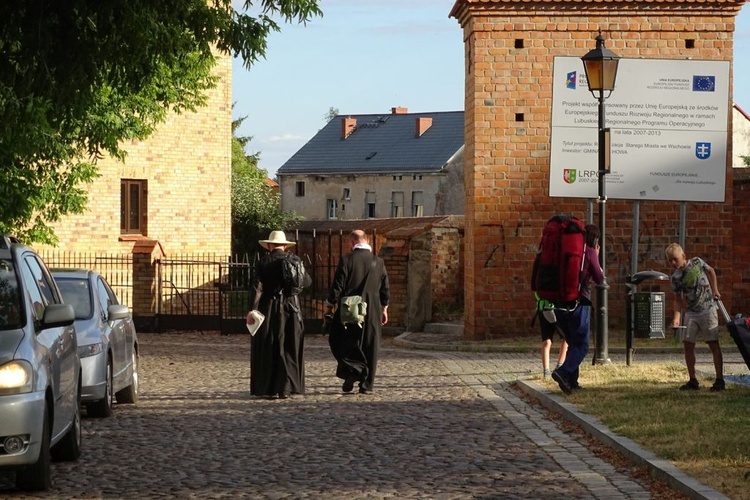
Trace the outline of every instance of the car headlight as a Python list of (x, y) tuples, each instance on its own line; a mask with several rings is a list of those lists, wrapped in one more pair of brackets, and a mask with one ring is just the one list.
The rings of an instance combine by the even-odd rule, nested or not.
[(84, 358), (96, 355), (102, 352), (103, 347), (102, 343), (97, 343), (93, 344), (85, 345), (78, 347), (78, 354), (79, 358)]
[(33, 384), (33, 371), (30, 363), (23, 360), (14, 360), (4, 365), (0, 366), (0, 395), (18, 394), (31, 392)]

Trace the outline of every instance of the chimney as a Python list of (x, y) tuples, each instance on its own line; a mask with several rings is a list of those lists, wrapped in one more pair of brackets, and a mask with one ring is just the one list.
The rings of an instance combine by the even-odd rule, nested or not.
[(408, 108), (404, 107), (393, 107), (391, 111), (393, 112), (391, 113), (395, 115), (398, 114), (407, 114), (408, 112)]
[(356, 130), (356, 126), (357, 122), (356, 118), (347, 117), (349, 118), (342, 118), (341, 122), (342, 126), (341, 139), (344, 140)]
[(419, 137), (431, 127), (432, 123), (432, 118), (426, 117), (418, 117), (416, 120), (416, 137)]

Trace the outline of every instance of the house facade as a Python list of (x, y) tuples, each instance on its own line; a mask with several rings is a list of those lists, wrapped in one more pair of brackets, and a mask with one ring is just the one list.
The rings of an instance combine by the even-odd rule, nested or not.
[(335, 117), (277, 171), (282, 210), (295, 212), (308, 220), (336, 220), (417, 217), (463, 213), (464, 194), (463, 183), (463, 149), (464, 115), (462, 111), (449, 112), (409, 113), (407, 108), (395, 107), (390, 114), (340, 115)]
[(222, 261), (231, 253), (231, 148), (232, 134), (231, 57), (219, 55), (213, 71), (218, 80), (216, 87), (208, 91), (206, 106), (194, 112), (172, 113), (147, 140), (124, 144), (128, 156), (121, 162), (107, 156), (98, 162), (100, 176), (87, 186), (88, 201), (85, 213), (67, 216), (52, 225), (58, 238), (58, 246), (38, 245), (37, 248), (50, 266), (87, 267), (103, 273), (123, 302), (130, 306), (138, 328), (153, 328), (160, 311), (177, 306), (194, 314), (203, 313), (214, 305), (193, 297), (205, 295), (204, 290), (214, 291), (214, 276), (196, 272), (186, 265), (187, 258)]
[(66, 217), (53, 225), (59, 240), (57, 248), (67, 251), (114, 254), (129, 253), (145, 242), (156, 242), (167, 253), (214, 253), (227, 256), (230, 252), (231, 232), (231, 57), (218, 55), (214, 73), (220, 79), (215, 88), (208, 91), (208, 104), (196, 112), (172, 113), (147, 140), (123, 145), (128, 154), (123, 163), (107, 156), (98, 162), (100, 176), (87, 186), (88, 202), (85, 213)]
[(750, 115), (735, 103), (732, 109), (733, 132), (732, 136), (733, 142), (732, 166), (736, 168), (746, 168), (742, 156), (750, 156)]

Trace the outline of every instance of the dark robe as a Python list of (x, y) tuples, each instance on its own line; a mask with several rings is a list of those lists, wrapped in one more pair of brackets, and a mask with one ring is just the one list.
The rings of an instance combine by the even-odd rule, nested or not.
[[(251, 394), (258, 396), (288, 396), (292, 394), (304, 394), (304, 361), (303, 356), (304, 330), (298, 295), (288, 296), (282, 293), (282, 261), (288, 254), (278, 248), (260, 258), (254, 286), (255, 295), (253, 308), (265, 314), (265, 320), (251, 340)], [(305, 281), (309, 287), (309, 278), (306, 274)]]
[(346, 296), (361, 295), (367, 304), (367, 316), (361, 328), (354, 323), (345, 326), (340, 323), (340, 307), (336, 308), (329, 337), (329, 344), (331, 351), (337, 362), (336, 376), (344, 380), (351, 378), (360, 381), (360, 388), (369, 391), (373, 390), (381, 337), (382, 308), (389, 304), (389, 281), (383, 260), (366, 249), (358, 248), (340, 258), (328, 298), (329, 303), (338, 305), (341, 298)]

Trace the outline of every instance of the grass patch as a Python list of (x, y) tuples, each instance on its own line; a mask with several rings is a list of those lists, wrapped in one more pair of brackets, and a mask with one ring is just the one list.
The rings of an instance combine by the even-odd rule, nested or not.
[[(620, 364), (590, 365), (584, 363), (581, 367), (580, 381), (584, 389), (564, 397), (582, 412), (597, 418), (615, 433), (629, 438), (658, 456), (669, 460), (676, 466), (699, 481), (716, 489), (733, 499), (750, 499), (750, 390), (748, 386), (728, 383), (725, 392), (713, 393), (708, 390), (713, 382), (712, 378), (700, 379), (701, 387), (700, 391), (679, 391), (678, 387), (686, 381), (685, 366), (679, 363), (644, 363), (628, 367)], [(554, 392), (560, 392), (555, 382), (538, 378), (538, 383)]]

